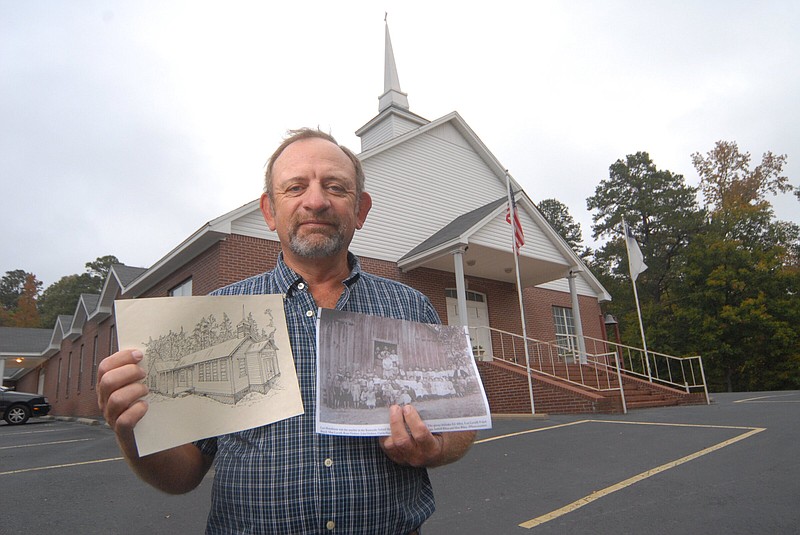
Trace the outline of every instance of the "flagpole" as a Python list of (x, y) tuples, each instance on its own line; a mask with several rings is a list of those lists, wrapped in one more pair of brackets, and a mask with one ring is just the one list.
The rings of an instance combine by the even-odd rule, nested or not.
[(525, 351), (526, 373), (528, 380), (528, 385), (531, 408), (531, 414), (536, 415), (535, 410), (532, 381), (526, 324), (524, 310), (523, 295), (520, 276), (519, 263), (516, 238), (516, 227), (514, 221), (516, 208), (512, 196), (510, 176), (506, 169), (507, 196), (508, 198), (508, 208), (511, 218), (511, 234), (512, 256), (514, 257), (515, 265), (516, 283), (518, 296), (523, 339)]
[[(640, 330), (642, 340), (645, 359), (647, 373), (649, 381), (652, 382), (652, 376), (646, 340), (638, 295), (636, 280), (631, 272), (631, 277)], [(631, 252), (628, 243), (627, 226), (623, 218), (623, 234), (630, 263)]]

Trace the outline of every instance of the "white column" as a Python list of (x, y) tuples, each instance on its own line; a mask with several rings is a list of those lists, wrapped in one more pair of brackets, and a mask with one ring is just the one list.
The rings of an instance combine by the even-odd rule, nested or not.
[(0, 385), (4, 384), (3, 383), (4, 372), (5, 366), (5, 360), (4, 358), (0, 358)]
[(463, 326), (468, 326), (468, 318), (466, 294), (466, 287), (464, 274), (463, 257), (465, 252), (465, 248), (461, 248), (453, 253), (457, 296), (458, 315)]
[(572, 304), (573, 318), (575, 325), (576, 336), (578, 344), (579, 358), (581, 364), (587, 364), (587, 356), (585, 343), (582, 326), (582, 322), (577, 291), (576, 288), (575, 279), (577, 275), (577, 271), (570, 270), (568, 277), (567, 275)]

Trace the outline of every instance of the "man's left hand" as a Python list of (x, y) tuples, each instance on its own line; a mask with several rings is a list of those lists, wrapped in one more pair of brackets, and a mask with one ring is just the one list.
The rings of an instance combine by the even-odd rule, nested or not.
[(380, 438), (380, 445), (390, 459), (399, 464), (417, 467), (430, 466), (439, 464), (444, 452), (444, 437), (439, 434), (432, 434), (414, 407), (410, 405), (403, 406), (393, 405), (390, 409), (390, 436)]

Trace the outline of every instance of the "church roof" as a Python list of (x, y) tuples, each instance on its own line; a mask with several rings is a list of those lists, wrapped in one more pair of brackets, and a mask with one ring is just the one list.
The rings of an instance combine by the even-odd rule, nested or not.
[(24, 328), (16, 327), (0, 327), (0, 354), (39, 354), (46, 349), (50, 341), (53, 329)]
[(447, 243), (458, 239), (471, 229), (496, 211), (501, 206), (507, 204), (507, 198), (503, 197), (460, 216), (432, 235), (402, 257), (399, 261), (400, 264), (406, 259), (423, 254)]

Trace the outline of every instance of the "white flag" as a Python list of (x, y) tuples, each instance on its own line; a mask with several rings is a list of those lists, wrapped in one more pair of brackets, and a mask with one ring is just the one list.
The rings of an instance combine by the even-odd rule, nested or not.
[(646, 270), (648, 266), (643, 262), (643, 255), (635, 238), (629, 226), (623, 222), (623, 226), (625, 234), (626, 245), (628, 254), (630, 274), (633, 281), (637, 280), (639, 274)]

